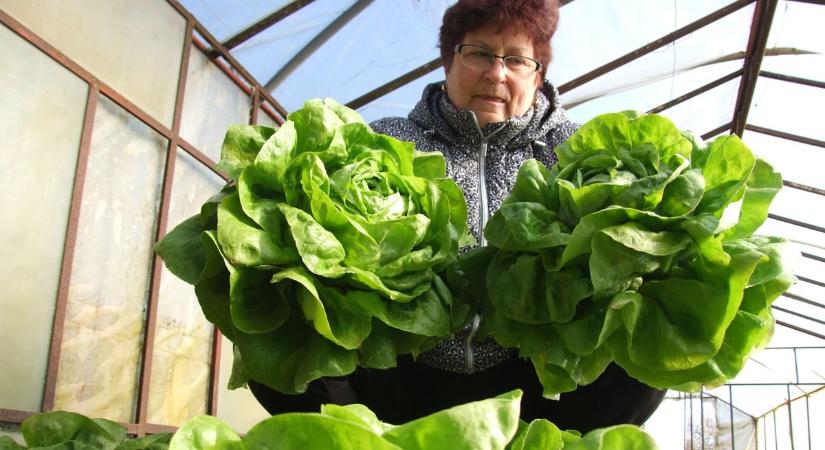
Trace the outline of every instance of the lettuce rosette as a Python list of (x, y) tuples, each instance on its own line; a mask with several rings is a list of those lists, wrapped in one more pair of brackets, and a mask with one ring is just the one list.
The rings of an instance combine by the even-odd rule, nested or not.
[(594, 381), (612, 360), (648, 386), (689, 391), (722, 384), (739, 372), (749, 354), (769, 341), (775, 324), (769, 305), (795, 281), (786, 264), (786, 242), (781, 238), (752, 236), (766, 219), (770, 203), (782, 185), (781, 176), (749, 150), (737, 136), (722, 136), (707, 144), (678, 128), (663, 116), (624, 112), (597, 116), (556, 149), (558, 164), (549, 170), (534, 159), (521, 166), (512, 192), (483, 230), (490, 246), (467, 254), (463, 263), (475, 286), (486, 286), (486, 291), (472, 294), (484, 297), (485, 330), (504, 346), (518, 348), (521, 356), (531, 359), (548, 398)]
[(238, 387), (250, 378), (284, 393), (303, 393), (310, 381), (326, 376), (340, 376), (353, 372), (357, 366), (384, 368), (394, 366), (398, 354), (421, 352), (462, 326), (469, 307), (453, 297), (445, 282), (458, 256), (459, 241), (467, 237), (467, 211), (462, 191), (446, 175), (446, 164), (440, 153), (416, 153), (413, 144), (373, 132), (356, 112), (330, 100), (313, 99), (290, 115), (278, 130), (261, 126), (235, 126), (227, 131), (218, 167), (231, 179), (224, 189), (204, 204), (199, 214), (176, 226), (155, 248), (171, 272), (193, 286), (206, 318), (235, 344), (235, 357), (231, 387)]

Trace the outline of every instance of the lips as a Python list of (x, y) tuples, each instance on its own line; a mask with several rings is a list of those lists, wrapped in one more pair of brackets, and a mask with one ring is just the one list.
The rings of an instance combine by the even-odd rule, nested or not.
[(506, 101), (502, 98), (497, 96), (485, 95), (476, 95), (475, 97), (481, 100), (489, 102), (498, 103), (506, 103)]

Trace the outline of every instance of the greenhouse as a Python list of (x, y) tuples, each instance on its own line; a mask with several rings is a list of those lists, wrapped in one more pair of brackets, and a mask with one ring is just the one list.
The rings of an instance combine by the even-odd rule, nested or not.
[[(309, 99), (330, 99), (334, 111), (351, 108), (368, 124), (386, 117), (408, 117), (426, 86), (446, 79), (438, 44), (443, 15), (457, 0), (0, 0), (0, 105), (0, 151), (4, 184), (2, 203), (9, 207), (0, 226), (0, 240), (6, 256), (0, 264), (0, 342), (0, 449), (26, 448), (25, 421), (51, 411), (66, 411), (123, 425), (128, 437), (141, 438), (188, 429), (191, 419), (209, 415), (241, 436), (260, 438), (255, 426), (272, 416), (243, 382), (238, 355), (247, 350), (224, 327), (202, 297), (206, 274), (214, 263), (235, 282), (246, 273), (231, 266), (220, 231), (205, 225), (209, 202), (246, 182), (244, 155), (227, 162), (228, 130), (254, 130), (263, 155), (272, 136), (314, 114)], [(781, 177), (770, 195), (758, 181), (740, 180), (741, 190), (717, 201), (744, 210), (752, 203), (771, 204), (753, 236), (782, 238), (781, 258), (794, 283), (766, 306), (773, 335), (749, 355), (737, 375), (720, 383), (670, 383), (663, 401), (641, 428), (662, 449), (825, 449), (825, 240), (825, 0), (563, 0), (546, 75), (571, 121), (582, 125), (603, 114), (630, 111), (661, 115), (707, 144), (723, 136), (735, 136)], [(192, 282), (179, 274), (167, 252), (155, 244), (198, 213), (205, 224), (197, 230), (207, 250)], [(322, 285), (317, 279), (332, 269), (307, 260), (301, 238), (288, 237), (308, 268), (266, 280), (304, 286), (319, 303), (346, 290), (344, 284)], [(419, 299), (380, 274), (346, 274), (379, 291), (381, 300)], [(461, 221), (454, 213), (442, 223), (454, 242), (467, 226), (467, 208)], [(271, 332), (251, 298), (247, 326)], [(324, 337), (339, 345), (335, 322), (321, 330), (316, 319), (307, 317)], [(456, 199), (443, 173), (434, 183), (442, 197)], [(305, 213), (279, 205), (290, 226)], [(488, 67), (501, 58), (503, 67), (513, 61), (490, 50)], [(280, 197), (291, 198), (287, 181), (277, 181)], [(729, 344), (722, 328), (714, 352)], [(426, 267), (429, 277), (448, 265), (439, 263)], [(228, 207), (219, 197), (218, 223)], [(259, 220), (249, 209), (239, 222)], [(258, 368), (243, 353), (250, 375)], [(297, 357), (311, 361), (321, 357), (308, 352)], [(229, 300), (229, 277), (220, 282)]]

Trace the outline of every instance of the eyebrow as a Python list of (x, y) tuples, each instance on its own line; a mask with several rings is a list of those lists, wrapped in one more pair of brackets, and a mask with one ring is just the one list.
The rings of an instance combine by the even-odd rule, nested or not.
[[(505, 50), (504, 56), (528, 56), (527, 54), (530, 49), (529, 47), (516, 46)], [(491, 51), (493, 51), (492, 46), (480, 41), (473, 41), (471, 40), (464, 43), (479, 46)]]

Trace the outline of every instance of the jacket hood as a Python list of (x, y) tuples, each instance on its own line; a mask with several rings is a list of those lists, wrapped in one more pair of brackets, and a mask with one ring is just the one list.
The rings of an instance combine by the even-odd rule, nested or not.
[[(534, 104), (524, 115), (512, 117), (503, 122), (487, 124), (481, 131), (486, 137), (494, 133), (489, 142), (493, 145), (505, 143), (507, 148), (521, 146), (537, 140), (541, 140), (551, 130), (569, 121), (561, 105), (557, 89), (546, 80), (538, 91)], [(454, 145), (478, 142), (480, 138), (473, 111), (467, 110), (460, 110), (454, 106), (443, 89), (444, 82), (436, 82), (426, 86), (420, 100), (407, 117), (427, 132), (434, 134)]]

